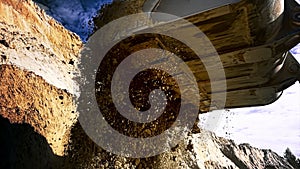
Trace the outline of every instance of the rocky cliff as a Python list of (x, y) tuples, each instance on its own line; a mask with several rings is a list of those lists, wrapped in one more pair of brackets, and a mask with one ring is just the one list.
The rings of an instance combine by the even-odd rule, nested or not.
[[(78, 61), (78, 55), (83, 45), (78, 36), (67, 30), (43, 11), (30, 0), (1, 0), (0, 5), (0, 53), (1, 57), (0, 76), (0, 168), (133, 168), (235, 168), (256, 168), (260, 169), (285, 168), (289, 169), (293, 167), (281, 157), (270, 150), (260, 150), (247, 144), (237, 145), (232, 141), (217, 137), (213, 133), (202, 130), (196, 134), (191, 134), (170, 151), (154, 157), (139, 159), (128, 158), (117, 156), (105, 151), (90, 140), (81, 127), (77, 119), (76, 106), (72, 99), (77, 84), (72, 80)], [(101, 23), (105, 23), (111, 19), (103, 17)], [(136, 1), (136, 6), (140, 5), (143, 1)], [(109, 6), (105, 10), (112, 8), (114, 4)]]
[(0, 26), (1, 24), (0, 37), (1, 66), (0, 70), (1, 75), (1, 85), (0, 89), (1, 97), (0, 105), (2, 117), (7, 118), (12, 123), (22, 124), (25, 123), (31, 125), (36, 132), (44, 136), (56, 155), (64, 155), (64, 146), (68, 141), (68, 133), (77, 116), (75, 112), (75, 108), (72, 102), (72, 93), (75, 85), (72, 80), (74, 66), (82, 43), (76, 35), (68, 31), (53, 19), (45, 14), (42, 10), (31, 1), (6, 0), (0, 2)]

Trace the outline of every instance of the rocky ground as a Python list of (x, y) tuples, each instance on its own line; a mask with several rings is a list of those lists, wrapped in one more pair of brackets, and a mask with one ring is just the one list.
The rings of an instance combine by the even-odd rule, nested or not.
[[(72, 99), (76, 85), (72, 78), (74, 73), (82, 44), (78, 36), (67, 30), (44, 12), (30, 0), (1, 0), (0, 5), (0, 52), (1, 56), (0, 75), (0, 162), (0, 168), (135, 168), (229, 168), (256, 168), (261, 169), (265, 168), (292, 169), (293, 167), (281, 157), (270, 150), (260, 150), (247, 144), (237, 145), (232, 141), (217, 137), (213, 133), (203, 130), (195, 134), (190, 134), (174, 148), (170, 151), (154, 157), (139, 159), (121, 157), (105, 151), (90, 140), (81, 127), (77, 119), (76, 105)], [(108, 22), (113, 18), (137, 11), (144, 1), (119, 1), (105, 7), (97, 21), (98, 27)], [(123, 12), (119, 15), (115, 12), (115, 8)]]
[(82, 168), (94, 169), (95, 168), (119, 168), (117, 169), (125, 168), (127, 169), (136, 168), (140, 169), (145, 168), (165, 169), (182, 168), (217, 169), (231, 169), (235, 168), (248, 169), (291, 169), (294, 168), (281, 157), (270, 150), (264, 150), (258, 149), (246, 144), (237, 145), (231, 140), (227, 140), (216, 136), (211, 132), (203, 130), (197, 134), (191, 134), (182, 141), (174, 148), (170, 151), (153, 157), (147, 158), (136, 159), (117, 156), (107, 152), (94, 144), (84, 133), (79, 125), (77, 124), (71, 133), (78, 133), (72, 136), (81, 136), (75, 138), (68, 159), (70, 164)]

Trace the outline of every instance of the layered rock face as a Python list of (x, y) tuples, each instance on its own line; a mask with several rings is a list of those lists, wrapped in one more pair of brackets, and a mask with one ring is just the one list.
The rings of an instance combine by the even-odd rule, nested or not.
[[(0, 5), (0, 57), (1, 61), (0, 72), (0, 168), (133, 168), (229, 168), (288, 168), (293, 168), (282, 158), (270, 150), (261, 150), (246, 144), (237, 145), (232, 141), (217, 137), (213, 133), (202, 130), (197, 134), (190, 134), (177, 146), (171, 150), (155, 157), (136, 159), (121, 157), (105, 151), (90, 140), (81, 127), (77, 119), (76, 105), (73, 101), (74, 91), (77, 87), (72, 78), (75, 71), (79, 53), (83, 45), (78, 36), (67, 30), (53, 19), (45, 14), (41, 9), (30, 0), (1, 0)], [(136, 6), (140, 6), (143, 1), (136, 1)], [(106, 23), (109, 19), (103, 18), (102, 23)], [(110, 6), (105, 9), (110, 10)]]
[(68, 31), (47, 15), (31, 1), (27, 1), (7, 0), (0, 3), (0, 23), (1, 27), (0, 34), (1, 69), (0, 67), (1, 84), (0, 91), (1, 95), (0, 108), (0, 113), (4, 118), (8, 118), (10, 123), (23, 124), (23, 123), (30, 124), (36, 132), (44, 136), (55, 154), (64, 156), (65, 146), (68, 142), (68, 133), (77, 116), (75, 112), (75, 106), (72, 101), (72, 93), (74, 88), (74, 84), (72, 80), (74, 66), (77, 59), (76, 57), (82, 45), (82, 43), (76, 35)]

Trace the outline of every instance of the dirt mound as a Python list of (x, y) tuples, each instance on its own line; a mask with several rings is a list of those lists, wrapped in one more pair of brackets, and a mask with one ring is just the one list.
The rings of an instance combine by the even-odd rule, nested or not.
[(69, 139), (70, 129), (76, 119), (77, 115), (75, 112), (74, 105), (72, 101), (72, 96), (66, 92), (51, 85), (45, 82), (45, 80), (31, 72), (26, 71), (10, 65), (1, 65), (0, 68), (0, 115), (5, 118), (9, 119), (10, 123), (25, 124), (23, 123), (29, 124), (33, 127), (35, 131), (45, 137), (53, 151), (58, 155), (63, 155)]
[(70, 129), (77, 117), (75, 105), (73, 102), (71, 93), (74, 87), (73, 76), (73, 72), (76, 68), (75, 63), (82, 44), (78, 36), (67, 30), (53, 19), (47, 15), (31, 1), (25, 0), (20, 1), (14, 0), (6, 0), (0, 2), (0, 23), (1, 27), (0, 32), (0, 53), (1, 57), (0, 80), (0, 115), (8, 119), (13, 124), (28, 124), (33, 127), (34, 131), (46, 138), (55, 155), (64, 155), (68, 141), (69, 133)]

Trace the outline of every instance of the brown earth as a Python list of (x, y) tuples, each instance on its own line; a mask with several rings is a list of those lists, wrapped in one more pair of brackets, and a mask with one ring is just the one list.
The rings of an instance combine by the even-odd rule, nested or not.
[(0, 68), (0, 115), (5, 118), (9, 119), (10, 123), (17, 124), (28, 124), (32, 126), (36, 132), (44, 136), (55, 154), (60, 155), (64, 155), (69, 139), (70, 129), (77, 117), (72, 100), (72, 95), (47, 83), (44, 79), (31, 72), (26, 71), (10, 65), (1, 65)]
[(67, 30), (60, 24), (52, 18), (46, 15), (44, 11), (42, 10), (35, 4), (30, 0), (2, 0), (0, 4), (0, 21), (5, 23), (8, 25), (13, 25), (23, 31), (32, 33), (38, 39), (39, 39), (50, 46), (47, 47), (51, 48), (54, 52), (61, 60), (65, 60), (67, 62), (78, 54), (82, 45), (82, 43), (77, 35)]
[(54, 154), (59, 155), (64, 155), (66, 150), (71, 127), (76, 120), (77, 116), (75, 105), (70, 94), (73, 90), (75, 84), (72, 79), (75, 68), (75, 63), (82, 44), (78, 36), (67, 30), (53, 19), (45, 14), (40, 8), (31, 1), (23, 0), (21, 1), (11, 0), (0, 1), (0, 39), (1, 69), (0, 104), (2, 117), (8, 118), (11, 123), (15, 124), (28, 124), (34, 128), (35, 132), (45, 137)]
[(111, 21), (128, 15), (137, 13), (142, 12), (142, 7), (145, 1), (146, 0), (129, 0), (123, 1), (119, 0), (115, 0), (112, 4), (108, 4), (102, 7), (98, 15), (94, 19), (95, 28), (96, 30), (100, 28)]

